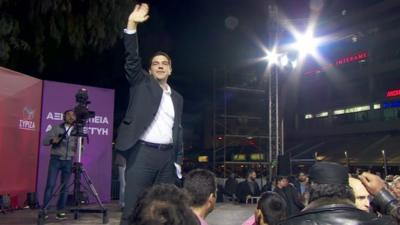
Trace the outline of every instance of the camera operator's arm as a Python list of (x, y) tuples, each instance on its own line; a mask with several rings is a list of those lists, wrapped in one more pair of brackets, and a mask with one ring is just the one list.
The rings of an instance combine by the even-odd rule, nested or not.
[(60, 135), (57, 131), (56, 126), (53, 126), (50, 131), (47, 132), (45, 138), (43, 140), (43, 145), (47, 146), (59, 143), (61, 139)]
[(370, 173), (364, 171), (359, 177), (361, 181), (366, 188), (369, 193), (374, 196), (372, 203), (378, 206), (381, 213), (391, 215), (399, 221), (400, 219), (400, 206), (399, 202), (389, 191), (385, 189), (385, 183), (380, 177)]
[(142, 68), (141, 59), (138, 52), (138, 39), (136, 31), (137, 31), (137, 24), (141, 23), (147, 20), (149, 17), (148, 15), (149, 9), (148, 5), (144, 3), (140, 4), (137, 4), (128, 19), (127, 28), (124, 33), (124, 37), (125, 53), (126, 56), (125, 61), (125, 75), (130, 84), (133, 85), (138, 82), (145, 78), (146, 74)]

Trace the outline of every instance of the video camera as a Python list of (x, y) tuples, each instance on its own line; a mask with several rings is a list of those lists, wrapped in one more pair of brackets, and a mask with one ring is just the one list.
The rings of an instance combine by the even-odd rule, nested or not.
[(76, 136), (82, 136), (80, 137), (88, 136), (84, 133), (83, 128), (85, 127), (86, 123), (89, 118), (93, 118), (95, 116), (95, 112), (93, 111), (89, 111), (88, 106), (91, 102), (87, 99), (89, 99), (88, 92), (86, 88), (82, 88), (80, 89), (79, 89), (75, 96), (76, 101), (77, 105), (75, 106), (74, 111), (76, 117), (75, 126), (75, 132), (71, 135)]

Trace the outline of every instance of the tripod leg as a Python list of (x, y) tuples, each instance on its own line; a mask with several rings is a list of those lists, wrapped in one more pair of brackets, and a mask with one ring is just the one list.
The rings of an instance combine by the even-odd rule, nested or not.
[(103, 211), (102, 220), (103, 225), (104, 224), (108, 224), (109, 220), (108, 214), (107, 210), (105, 210)]
[(46, 214), (41, 210), (40, 209), (37, 220), (37, 225), (43, 225), (44, 223)]
[(86, 172), (82, 167), (82, 174), (84, 175), (84, 179), (86, 183), (90, 188), (93, 195), (95, 197), (97, 202), (102, 209), (105, 209), (101, 201), (97, 192), (94, 187), (94, 186)]

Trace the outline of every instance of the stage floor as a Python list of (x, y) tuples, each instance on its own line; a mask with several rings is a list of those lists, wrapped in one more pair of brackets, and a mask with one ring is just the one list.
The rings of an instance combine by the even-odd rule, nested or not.
[[(247, 218), (251, 216), (255, 209), (256, 205), (240, 205), (229, 203), (218, 203), (214, 211), (207, 217), (206, 221), (211, 225), (241, 225)], [(18, 210), (11, 212), (7, 212), (7, 214), (0, 214), (0, 225), (37, 225), (37, 220), (38, 210), (25, 209), (23, 210)], [(81, 213), (78, 220), (73, 220), (73, 214), (68, 214), (68, 219), (60, 221), (55, 219), (55, 213), (49, 213), (49, 217), (44, 224), (49, 225), (71, 225), (94, 224), (102, 224), (102, 215), (98, 213)], [(118, 208), (117, 202), (113, 202), (109, 204), (105, 204), (109, 215), (109, 225), (118, 225), (120, 220), (121, 213)]]

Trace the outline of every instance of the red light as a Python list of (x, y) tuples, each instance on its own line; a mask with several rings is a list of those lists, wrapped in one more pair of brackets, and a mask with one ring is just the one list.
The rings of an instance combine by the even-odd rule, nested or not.
[(305, 72), (304, 75), (308, 76), (317, 74), (327, 70), (335, 65), (336, 66), (337, 66), (354, 62), (358, 62), (364, 60), (368, 58), (368, 53), (367, 51), (363, 51), (350, 56), (340, 58), (335, 61), (335, 64), (329, 64), (325, 66), (322, 68), (315, 68), (311, 70)]
[(398, 90), (389, 90), (386, 95), (386, 97), (395, 97), (400, 96), (400, 89), (396, 89)]
[(216, 139), (220, 140), (224, 139), (220, 136)]
[(357, 61), (360, 61), (365, 59), (368, 58), (368, 52), (364, 51), (351, 56), (341, 58), (337, 59), (335, 64), (338, 65), (346, 64), (349, 63)]

